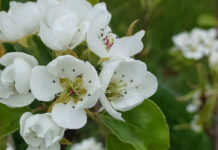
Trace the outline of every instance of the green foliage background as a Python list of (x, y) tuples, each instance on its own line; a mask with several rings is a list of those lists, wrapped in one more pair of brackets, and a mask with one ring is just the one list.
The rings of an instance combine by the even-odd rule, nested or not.
[[(204, 133), (196, 133), (188, 129), (180, 129), (175, 128), (176, 125), (190, 122), (193, 116), (187, 113), (185, 108), (186, 104), (177, 101), (175, 97), (185, 94), (190, 90), (189, 83), (197, 83), (197, 78), (196, 71), (193, 66), (188, 66), (183, 68), (178, 72), (173, 71), (171, 67), (168, 64), (174, 59), (169, 56), (168, 51), (172, 44), (171, 38), (173, 35), (186, 30), (190, 30), (194, 27), (199, 26), (198, 21), (199, 17), (204, 14), (215, 16), (216, 8), (215, 9), (216, 4), (215, 0), (103, 0), (108, 4), (108, 9), (112, 14), (111, 26), (114, 32), (121, 36), (125, 35), (129, 25), (135, 20), (140, 19), (135, 28), (135, 32), (141, 29), (146, 29), (146, 37), (144, 40), (145, 47), (148, 52), (146, 55), (139, 55), (136, 57), (146, 62), (150, 71), (156, 75), (159, 81), (159, 87), (158, 91), (151, 99), (161, 108), (165, 115), (169, 126), (171, 139), (170, 148), (172, 150), (212, 150), (212, 140)], [(121, 142), (113, 135), (109, 135), (108, 147), (120, 149), (110, 141)], [(25, 146), (22, 139), (17, 135), (20, 135), (15, 133), (18, 150), (23, 150)], [(9, 5), (8, 4), (10, 0), (2, 0), (1, 5), (3, 10), (7, 10)], [(96, 129), (95, 125), (84, 128), (81, 132), (88, 133), (85, 131)], [(132, 150), (131, 146), (125, 143), (124, 147), (128, 147), (128, 149)], [(81, 137), (85, 137), (89, 135), (81, 135)], [(95, 135), (93, 131), (90, 135)], [(6, 109), (1, 106), (0, 109)], [(25, 0), (16, 0), (19, 1), (27, 1)], [(0, 129), (2, 128), (0, 123)], [(5, 139), (1, 139), (0, 142)]]

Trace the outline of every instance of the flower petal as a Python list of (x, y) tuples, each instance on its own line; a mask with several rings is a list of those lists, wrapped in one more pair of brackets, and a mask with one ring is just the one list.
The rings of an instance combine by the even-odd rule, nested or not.
[(1, 82), (5, 85), (13, 84), (15, 77), (14, 65), (12, 64), (8, 66), (2, 71), (1, 78)]
[(21, 30), (25, 35), (34, 33), (35, 32), (39, 29), (39, 25), (41, 17), (40, 10), (36, 4), (37, 3), (31, 2), (27, 2), (25, 3), (15, 2), (14, 1), (10, 3), (11, 6), (8, 12), (10, 16), (16, 24)]
[(20, 59), (19, 57), (14, 59), (15, 79), (15, 87), (18, 93), (23, 94), (27, 93), (28, 92), (30, 88), (29, 84), (31, 72), (32, 68), (30, 64), (29, 64), (21, 58)]
[(111, 14), (107, 11), (106, 4), (103, 2), (99, 3), (97, 3), (91, 10), (88, 14), (88, 20), (90, 21), (91, 27), (91, 28), (96, 30), (97, 29), (104, 28), (108, 26), (110, 22), (111, 18)]
[(118, 56), (129, 57), (134, 55), (138, 53), (143, 49), (143, 45), (142, 41), (141, 41), (145, 33), (145, 32), (146, 31), (142, 30), (140, 31), (134, 35), (133, 36), (125, 37), (115, 40), (114, 44), (113, 45), (109, 51), (109, 55), (111, 55), (113, 57)]
[(108, 54), (106, 48), (102, 41), (98, 38), (98, 31), (93, 30), (89, 30), (87, 34), (87, 43), (90, 50), (94, 52), (94, 53), (100, 57), (106, 57), (106, 58), (110, 56)]
[(111, 103), (109, 102), (104, 94), (103, 93), (100, 97), (100, 101), (102, 105), (109, 114), (115, 118), (119, 120), (125, 121), (124, 120), (122, 117), (122, 114), (114, 109), (111, 105)]
[(1, 64), (5, 66), (9, 66), (7, 65), (13, 64), (15, 58), (17, 57), (21, 58), (27, 62), (33, 67), (37, 65), (38, 65), (38, 63), (36, 59), (32, 56), (21, 52), (10, 52), (12, 53), (7, 53), (0, 58), (0, 64)]
[(43, 101), (50, 101), (54, 99), (56, 94), (60, 93), (62, 90), (61, 86), (59, 82), (59, 78), (57, 77), (56, 77), (47, 71), (47, 68), (44, 66), (37, 66), (33, 68), (31, 77), (30, 82), (30, 86), (32, 93), (38, 100)]
[(72, 108), (72, 104), (69, 103), (65, 105), (66, 104), (59, 103), (57, 104), (55, 104), (52, 110), (52, 119), (61, 127), (69, 129), (78, 129), (83, 127), (87, 122), (87, 118), (86, 113), (84, 109), (74, 109)]
[(4, 99), (0, 99), (0, 103), (2, 103), (10, 107), (22, 107), (26, 106), (30, 104), (34, 101), (34, 98), (32, 94), (31, 93), (23, 94), (19, 94), (15, 93), (15, 94), (6, 99), (2, 98)]
[(51, 29), (53, 33), (58, 40), (62, 48), (59, 50), (64, 50), (68, 49), (69, 46), (71, 41), (73, 38), (76, 32), (77, 31), (79, 18), (78, 17), (75, 13), (72, 12), (61, 16), (62, 17), (57, 18), (52, 25)]
[(62, 48), (57, 37), (55, 35), (48, 27), (45, 23), (41, 22), (40, 24), (40, 28), (39, 35), (44, 44), (53, 50), (61, 50)]
[(76, 13), (79, 17), (81, 21), (84, 21), (85, 20), (87, 15), (92, 7), (92, 5), (86, 0), (62, 0), (62, 4), (63, 6), (68, 8), (72, 11)]
[(78, 45), (85, 40), (87, 32), (89, 29), (89, 22), (85, 21), (86, 22), (82, 22), (80, 26), (78, 27), (78, 31), (77, 29), (75, 36), (74, 34), (74, 37), (71, 42), (69, 48), (72, 49), (73, 49)]
[(0, 40), (3, 41), (15, 41), (21, 38), (23, 35), (20, 31), (16, 25), (10, 17), (6, 12), (2, 11), (0, 14), (0, 29), (1, 33)]

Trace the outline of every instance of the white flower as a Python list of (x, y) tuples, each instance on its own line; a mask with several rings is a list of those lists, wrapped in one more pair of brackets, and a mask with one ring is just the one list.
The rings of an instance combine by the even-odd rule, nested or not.
[(21, 135), (24, 139), (26, 143), (32, 147), (36, 149), (38, 148), (40, 150), (45, 150), (39, 148), (44, 145), (44, 147), (48, 148), (59, 142), (63, 137), (65, 129), (62, 128), (57, 125), (51, 118), (51, 114), (50, 113), (42, 114), (38, 114), (34, 115), (28, 111), (21, 116), (20, 123), (20, 133)]
[(192, 121), (190, 125), (191, 129), (196, 132), (201, 132), (203, 128), (201, 124), (199, 124), (198, 120), (199, 122), (199, 115), (195, 115), (193, 120)]
[(55, 143), (52, 145), (48, 147), (47, 147), (43, 144), (38, 147), (36, 147), (28, 146), (27, 150), (60, 150), (61, 148), (60, 144), (58, 142), (56, 143)]
[(87, 21), (81, 21), (78, 14), (63, 4), (61, 5), (62, 4), (58, 5), (54, 5), (54, 6), (49, 8), (47, 14), (46, 18), (40, 24), (40, 30), (39, 35), (44, 43), (50, 48), (54, 50), (63, 50), (72, 49), (85, 40), (87, 30), (89, 29), (89, 22)]
[(214, 51), (214, 53), (213, 51), (209, 57), (209, 64), (212, 69), (216, 71), (218, 71), (218, 51)]
[(175, 36), (173, 36), (173, 41), (176, 46), (180, 49), (185, 57), (189, 59), (193, 59), (198, 60), (205, 56), (207, 56), (213, 52), (214, 51), (218, 49), (218, 42), (216, 39), (216, 29), (204, 30), (196, 28), (189, 33), (185, 32), (179, 34)]
[(100, 94), (101, 87), (99, 79), (96, 71), (94, 67), (90, 63), (82, 61), (70, 55), (60, 56), (51, 62), (46, 66), (38, 66), (34, 68), (32, 74), (30, 84), (32, 93), (38, 100), (43, 101), (52, 101), (56, 96), (56, 103), (52, 110), (52, 119), (60, 126), (64, 128), (75, 129), (81, 128), (85, 125), (87, 121), (87, 117), (84, 108), (89, 108), (93, 107), (96, 103)]
[(38, 30), (41, 17), (39, 8), (38, 7), (34, 2), (21, 3), (12, 1), (14, 2), (10, 2), (10, 8), (8, 12), (2, 11), (0, 13), (0, 40), (3, 41), (15, 41), (20, 39), (26, 36), (34, 33)]
[(100, 100), (103, 106), (109, 114), (118, 119), (123, 120), (119, 111), (127, 111), (137, 106), (143, 102), (147, 98), (151, 96), (156, 92), (157, 88), (157, 80), (155, 76), (149, 72), (147, 70), (146, 64), (140, 61), (127, 58), (123, 58), (123, 59), (107, 63), (103, 65), (102, 71), (99, 77), (104, 89), (104, 93), (100, 95)]
[(29, 91), (30, 89), (29, 83), (31, 74), (32, 67), (36, 66), (38, 64), (36, 59), (33, 56), (18, 52), (14, 52), (12, 53), (8, 53), (4, 55), (4, 56), (0, 58), (0, 64), (6, 67), (3, 71), (0, 71), (0, 102), (9, 106), (10, 107), (22, 107), (30, 104), (35, 99)]
[(115, 34), (111, 32), (111, 30), (108, 26), (109, 23), (111, 18), (111, 14), (107, 11), (105, 3), (99, 3), (91, 10), (89, 15), (88, 18), (90, 22), (90, 28), (87, 34), (87, 39), (88, 47), (96, 54), (101, 57), (107, 57), (105, 58), (114, 57), (129, 57), (134, 55), (138, 53), (143, 49), (143, 45), (142, 41), (141, 41), (145, 33), (143, 30), (135, 34), (136, 35), (120, 38)]
[(60, 5), (60, 1), (58, 0), (37, 0), (37, 4), (39, 8), (41, 13), (41, 17), (43, 21), (46, 21), (47, 11), (51, 8), (55, 6)]
[(93, 138), (88, 138), (90, 139), (86, 139), (84, 140), (80, 143), (75, 144), (70, 150), (104, 150), (104, 149), (101, 143), (95, 142), (97, 141)]
[(92, 5), (86, 0), (62, 0), (61, 3), (62, 6), (67, 8), (71, 10), (78, 15), (78, 16), (80, 20), (80, 21), (84, 22), (82, 21), (86, 21), (88, 20), (87, 17), (89, 16), (90, 12), (92, 9)]

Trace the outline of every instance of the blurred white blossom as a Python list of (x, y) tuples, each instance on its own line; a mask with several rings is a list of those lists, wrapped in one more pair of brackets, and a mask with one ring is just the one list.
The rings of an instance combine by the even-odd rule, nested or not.
[(173, 41), (176, 47), (182, 52), (185, 57), (189, 59), (193, 59), (198, 60), (204, 57), (204, 56), (208, 56), (215, 51), (218, 50), (218, 41), (216, 38), (216, 29), (204, 30), (196, 28), (189, 32), (191, 33), (185, 32), (181, 33), (177, 35), (173, 36)]
[(105, 150), (102, 145), (102, 144), (97, 142), (94, 138), (88, 138), (90, 139), (85, 139), (80, 143), (75, 144), (70, 150)]

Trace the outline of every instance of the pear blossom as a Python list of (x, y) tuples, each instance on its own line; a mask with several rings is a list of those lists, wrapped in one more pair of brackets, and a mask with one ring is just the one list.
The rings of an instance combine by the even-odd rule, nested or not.
[(34, 2), (30, 2), (22, 3), (13, 1), (11, 2), (10, 3), (10, 10), (9, 8), (8, 12), (2, 11), (0, 13), (0, 40), (3, 41), (16, 41), (24, 37), (32, 34), (38, 31), (41, 18), (41, 15), (39, 7)]
[(53, 7), (60, 5), (60, 0), (37, 0), (37, 6), (39, 7), (41, 15), (41, 19), (44, 21), (46, 21), (45, 18), (46, 20), (47, 12), (48, 10)]
[(121, 38), (118, 38), (118, 36), (112, 32), (109, 26), (108, 26), (110, 22), (111, 18), (111, 15), (107, 10), (105, 3), (97, 3), (93, 8), (88, 16), (88, 19), (91, 23), (90, 28), (87, 33), (87, 42), (88, 46), (94, 53), (100, 57), (110, 58), (113, 57), (129, 57), (134, 55), (138, 53), (143, 49), (143, 45), (142, 41), (141, 41), (145, 33), (144, 29), (140, 31), (134, 35)]
[(97, 142), (95, 139), (96, 138), (90, 138), (88, 139), (84, 139), (81, 143), (77, 143), (74, 145), (73, 146), (70, 150), (105, 150), (102, 145), (102, 144)]
[(6, 67), (5, 68), (5, 69), (0, 71), (0, 103), (6, 104), (10, 107), (22, 107), (28, 105), (33, 102), (34, 98), (34, 96), (29, 92), (30, 88), (29, 84), (32, 68), (38, 64), (37, 60), (32, 56), (24, 53), (16, 52), (12, 52), (14, 53), (8, 53), (4, 55), (4, 56), (0, 58), (0, 64)]
[(50, 113), (40, 114), (33, 115), (33, 114), (29, 112), (25, 112), (21, 117), (20, 122), (20, 133), (24, 140), (28, 145), (30, 145), (28, 149), (31, 150), (43, 150), (47, 149), (54, 150), (50, 147), (57, 147), (56, 149), (61, 149), (59, 148), (58, 148), (59, 143), (58, 143), (63, 137), (65, 129), (64, 129), (60, 127), (51, 119), (51, 115)]
[(189, 59), (193, 59), (198, 60), (204, 57), (210, 55), (210, 54), (218, 49), (218, 41), (216, 38), (216, 29), (204, 30), (196, 28), (189, 32), (191, 33), (185, 32), (181, 33), (175, 36), (173, 36), (173, 41), (176, 46), (177, 47), (181, 50), (184, 56)]
[(45, 20), (40, 23), (40, 28), (39, 35), (41, 39), (44, 43), (46, 45), (53, 50), (57, 50), (58, 51), (72, 49), (85, 40), (86, 33), (89, 28), (89, 22), (87, 21), (81, 21), (78, 14), (63, 4), (61, 5), (55, 5), (47, 10), (47, 14)]
[(156, 92), (157, 88), (157, 80), (155, 76), (149, 72), (147, 70), (146, 64), (140, 61), (129, 58), (124, 58), (118, 60), (106, 63), (103, 66), (103, 68), (99, 76), (101, 83), (103, 87), (103, 92), (100, 96), (101, 103), (107, 112), (116, 119), (123, 120), (120, 111), (127, 111), (141, 104), (145, 99), (150, 97)]
[(99, 78), (95, 69), (89, 62), (85, 62), (78, 59), (74, 57), (69, 55), (60, 56), (55, 59), (46, 66), (38, 66), (33, 69), (31, 78), (30, 83), (31, 90), (33, 94), (38, 100), (43, 101), (53, 101), (56, 97), (56, 100), (51, 113), (53, 120), (60, 126), (64, 128), (73, 129), (77, 129), (82, 127), (86, 124), (87, 120), (86, 113), (84, 109), (93, 107), (96, 103), (99, 97), (101, 91), (101, 87), (100, 83)]

